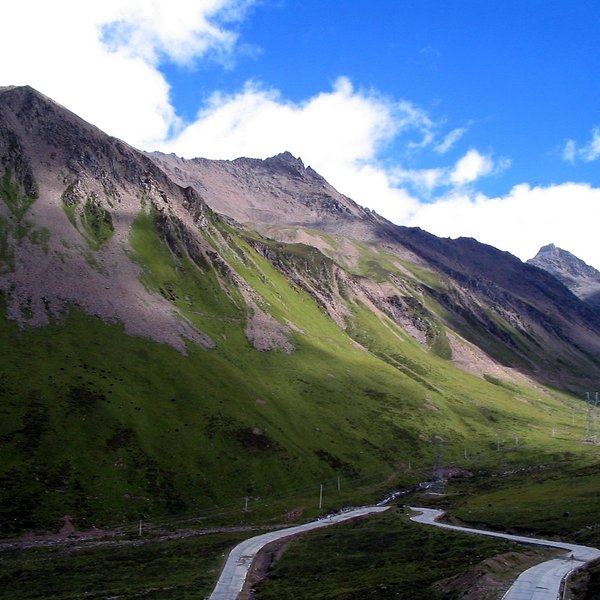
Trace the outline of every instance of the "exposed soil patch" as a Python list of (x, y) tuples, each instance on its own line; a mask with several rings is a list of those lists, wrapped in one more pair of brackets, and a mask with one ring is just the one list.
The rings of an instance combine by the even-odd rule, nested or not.
[(278, 560), (283, 554), (292, 540), (303, 534), (301, 534), (273, 542), (264, 547), (256, 556), (249, 570), (242, 590), (238, 596), (237, 600), (256, 600), (255, 586), (267, 577), (272, 564)]
[(577, 571), (568, 579), (568, 591), (566, 597), (572, 600), (594, 600), (600, 597), (600, 561), (591, 562), (586, 568)]
[(436, 586), (440, 591), (457, 593), (457, 597), (467, 600), (488, 600), (500, 598), (508, 589), (520, 574), (528, 568), (564, 552), (565, 551), (538, 548), (521, 551), (504, 553), (487, 559), (476, 565), (464, 574), (438, 582)]

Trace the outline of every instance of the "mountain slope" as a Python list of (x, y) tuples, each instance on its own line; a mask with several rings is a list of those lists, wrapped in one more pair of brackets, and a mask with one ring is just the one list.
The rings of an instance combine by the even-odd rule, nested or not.
[(575, 295), (596, 307), (600, 306), (600, 272), (587, 264), (566, 250), (558, 248), (552, 243), (541, 248), (535, 257), (526, 261), (550, 273), (569, 288)]
[(8, 315), (22, 325), (46, 325), (51, 317), (59, 317), (68, 304), (75, 304), (106, 320), (123, 322), (128, 333), (147, 336), (183, 347), (182, 336), (210, 346), (211, 341), (175, 316), (167, 301), (156, 295), (148, 294), (139, 278), (140, 268), (128, 257), (129, 233), (143, 200), (159, 213), (164, 213), (171, 197), (178, 199), (172, 205), (177, 217), (192, 227), (192, 216), (181, 207), (187, 198), (185, 191), (175, 185), (149, 160), (122, 142), (111, 138), (30, 88), (10, 88), (0, 90), (0, 163), (3, 171), (2, 186), (4, 203), (0, 206), (1, 247), (0, 268), (3, 274), (0, 285), (6, 296)]
[[(600, 317), (553, 277), (532, 268), (509, 254), (469, 239), (441, 239), (418, 229), (396, 226), (372, 212), (363, 209), (325, 184), (323, 179), (288, 153), (263, 161), (243, 159), (233, 161), (185, 160), (172, 155), (152, 153), (151, 158), (181, 185), (192, 185), (213, 210), (243, 222), (250, 227), (285, 242), (299, 242), (316, 247), (348, 272), (379, 281), (379, 289), (369, 291), (372, 300), (384, 312), (414, 332), (415, 312), (409, 305), (414, 301), (419, 305), (427, 304), (438, 320), (505, 366), (515, 367), (542, 380), (561, 386), (586, 385), (585, 379), (592, 381), (599, 372), (600, 340)], [(412, 280), (412, 290), (406, 290), (405, 283)]]
[[(240, 160), (234, 166), (194, 160), (214, 174), (174, 179), (147, 156), (91, 126), (31, 88), (0, 89), (0, 337), (1, 521), (4, 533), (57, 524), (68, 513), (79, 525), (108, 524), (155, 515), (240, 507), (240, 498), (249, 497), (253, 506), (278, 495), (284, 497), (270, 515), (303, 505), (319, 484), (340, 477), (361, 481), (372, 489), (408, 476), (407, 463), (431, 463), (430, 441), (433, 432), (451, 438), (455, 455), (469, 444), (494, 449), (498, 434), (527, 440), (527, 452), (509, 457), (518, 465), (548, 448), (548, 428), (559, 420), (567, 430), (574, 402), (569, 396), (539, 386), (532, 378), (578, 389), (597, 376), (598, 329), (594, 314), (551, 276), (473, 241), (440, 240), (421, 231), (398, 228), (339, 194), (289, 154), (264, 161)], [(572, 451), (572, 442), (551, 440), (556, 452)], [(572, 313), (560, 316), (559, 304), (572, 302)], [(512, 278), (525, 277), (512, 291)]]

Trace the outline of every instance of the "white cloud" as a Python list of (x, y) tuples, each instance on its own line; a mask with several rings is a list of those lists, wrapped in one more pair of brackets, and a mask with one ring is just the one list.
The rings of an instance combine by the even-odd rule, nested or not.
[(358, 202), (381, 212), (385, 209), (397, 219), (405, 218), (412, 205), (417, 202), (408, 192), (394, 187), (392, 173), (379, 164), (377, 159), (380, 149), (394, 137), (404, 134), (410, 138), (406, 143), (422, 144), (429, 135), (432, 123), (425, 113), (409, 102), (393, 102), (372, 91), (355, 90), (348, 78), (342, 77), (335, 82), (331, 91), (321, 93), (301, 103), (286, 102), (276, 90), (265, 89), (251, 82), (239, 93), (229, 96), (215, 94), (205, 108), (199, 113), (196, 121), (181, 131), (179, 135), (163, 144), (161, 149), (190, 158), (198, 156), (231, 159), (241, 156), (264, 158), (288, 150), (322, 174), (342, 192), (350, 195)]
[(509, 167), (510, 161), (504, 158), (494, 161), (491, 156), (481, 155), (477, 150), (471, 149), (463, 157), (458, 160), (454, 166), (414, 169), (404, 169), (398, 166), (390, 169), (391, 180), (394, 186), (401, 186), (407, 184), (429, 201), (436, 190), (443, 187), (455, 189), (462, 189), (468, 184), (472, 184), (478, 179), (485, 176), (498, 173)]
[(446, 185), (448, 181), (449, 169), (445, 168), (435, 168), (413, 169), (406, 170), (399, 167), (391, 170), (393, 184), (396, 186), (407, 184), (416, 189), (419, 193), (429, 197), (434, 190), (442, 185)]
[(140, 147), (149, 146), (165, 138), (178, 121), (169, 99), (169, 85), (157, 67), (159, 60), (163, 58), (182, 63), (189, 63), (199, 56), (214, 53), (223, 56), (232, 51), (237, 36), (225, 22), (240, 16), (250, 2), (238, 0), (105, 0), (101, 2), (78, 2), (74, 0), (22, 0), (2, 6), (3, 29), (0, 38), (0, 53), (7, 59), (0, 61), (0, 85), (31, 85), (110, 133)]
[(600, 155), (600, 129), (594, 128), (592, 131), (592, 139), (579, 151), (580, 155), (584, 161), (589, 162), (596, 160)]
[[(356, 90), (348, 78), (340, 77), (329, 92), (323, 92), (300, 103), (287, 102), (278, 91), (249, 82), (241, 92), (230, 95), (216, 93), (198, 114), (196, 120), (183, 129), (178, 135), (164, 142), (159, 149), (189, 158), (198, 157), (232, 159), (242, 156), (264, 158), (288, 150), (320, 173), (337, 189), (395, 222), (402, 223), (418, 208), (419, 200), (412, 194), (416, 193), (429, 200), (436, 189), (462, 187), (506, 167), (508, 163), (504, 160), (496, 161), (472, 148), (452, 166), (419, 169), (406, 169), (397, 163), (385, 164), (378, 160), (382, 149), (391, 141), (401, 140), (410, 151), (433, 145), (437, 126), (424, 111), (406, 101), (395, 102), (370, 90)], [(441, 142), (449, 146), (463, 134), (455, 129)]]
[[(338, 78), (333, 88), (298, 103), (289, 102), (276, 91), (250, 82), (235, 95), (214, 94), (191, 125), (181, 123), (171, 102), (169, 85), (159, 67), (166, 60), (188, 67), (201, 57), (226, 62), (239, 45), (235, 25), (257, 0), (109, 0), (89, 3), (72, 0), (22, 0), (3, 5), (0, 51), (6, 59), (0, 62), (0, 85), (32, 85), (111, 134), (145, 149), (163, 148), (190, 157), (236, 158), (241, 155), (266, 157), (287, 149), (325, 176), (337, 189), (399, 224), (418, 225), (439, 235), (454, 236), (467, 235), (510, 251), (524, 259), (533, 256), (539, 247), (552, 241), (600, 268), (600, 257), (594, 229), (600, 215), (600, 190), (574, 183), (534, 189), (525, 184), (513, 188), (508, 195), (492, 198), (476, 193), (472, 184), (507, 167), (510, 162), (471, 149), (453, 164), (415, 169), (413, 157), (429, 151), (445, 156), (467, 132), (459, 127), (440, 137), (440, 127), (425, 111), (409, 102), (390, 99), (372, 90), (355, 90), (349, 78)], [(566, 160), (594, 161), (600, 156), (600, 129), (593, 129), (590, 140), (579, 148), (574, 140), (567, 141), (562, 155)], [(393, 163), (380, 161), (387, 144), (394, 144), (398, 151)], [(412, 194), (417, 193), (429, 201), (425, 204)], [(441, 189), (447, 190), (442, 197), (433, 197)]]
[(493, 171), (494, 165), (493, 161), (491, 157), (482, 155), (476, 149), (471, 149), (457, 162), (454, 169), (450, 175), (450, 181), (457, 186), (465, 185), (471, 183), (484, 176), (489, 174)]
[(356, 92), (348, 79), (342, 77), (336, 81), (332, 91), (319, 94), (300, 104), (288, 102), (275, 90), (266, 89), (249, 82), (242, 91), (230, 96), (215, 94), (204, 109), (199, 113), (196, 121), (184, 129), (178, 136), (167, 143), (170, 148), (186, 157), (233, 158), (243, 155), (263, 158), (287, 150), (310, 159), (314, 167), (326, 161), (340, 163), (360, 159), (373, 159), (379, 146), (391, 138), (405, 122), (399, 123), (394, 114), (396, 107), (368, 93)]
[(526, 184), (516, 185), (507, 195), (493, 198), (480, 194), (453, 193), (430, 204), (420, 204), (405, 224), (421, 227), (439, 236), (448, 237), (468, 236), (508, 251), (525, 260), (534, 256), (540, 247), (551, 242), (573, 253), (596, 268), (600, 268), (600, 249), (597, 243), (597, 224), (600, 220), (600, 189), (593, 188), (586, 184), (566, 183), (547, 187), (531, 187)]
[(381, 147), (400, 134), (414, 133), (416, 140), (408, 140), (407, 144), (421, 145), (430, 135), (431, 122), (424, 112), (407, 101), (394, 102), (372, 91), (355, 90), (349, 78), (341, 77), (336, 80), (331, 91), (321, 93), (301, 103), (294, 103), (284, 99), (277, 90), (267, 89), (251, 81), (238, 93), (229, 96), (216, 93), (199, 113), (195, 122), (183, 129), (180, 134), (164, 144), (172, 150), (186, 157), (233, 158), (243, 155), (263, 158), (285, 150), (304, 157), (316, 168), (325, 164), (342, 164), (374, 160)]
[(444, 154), (448, 152), (455, 144), (459, 139), (463, 137), (467, 130), (466, 128), (456, 128), (448, 133), (443, 139), (443, 140), (434, 147), (434, 151), (440, 154)]
[(585, 162), (592, 162), (600, 157), (600, 128), (593, 128), (591, 134), (593, 135), (586, 145), (578, 148), (576, 142), (571, 139), (566, 142), (562, 155), (564, 160), (573, 163), (578, 159), (582, 160)]
[(562, 155), (563, 159), (571, 163), (575, 163), (576, 153), (576, 142), (573, 140), (568, 140), (565, 145)]
[(129, 0), (125, 2), (116, 2), (112, 0), (112, 4), (104, 17), (106, 24), (102, 28), (102, 37), (105, 44), (114, 51), (121, 51), (133, 57), (139, 57), (152, 64), (156, 64), (163, 53), (172, 60), (181, 64), (188, 64), (209, 51), (229, 54), (238, 38), (234, 31), (221, 27), (224, 15), (228, 21), (241, 19), (245, 9), (250, 3), (246, 0), (196, 0), (192, 3), (188, 0)]

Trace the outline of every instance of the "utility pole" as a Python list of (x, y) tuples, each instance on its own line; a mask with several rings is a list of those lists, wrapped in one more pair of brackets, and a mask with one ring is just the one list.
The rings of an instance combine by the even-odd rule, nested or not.
[(247, 495), (245, 498), (245, 504), (244, 511), (247, 512), (248, 512), (248, 503), (249, 499)]
[(433, 483), (432, 487), (434, 492), (441, 494), (443, 494), (445, 484), (443, 464), (443, 452), (448, 443), (444, 438), (436, 434), (432, 434), (431, 442), (435, 453), (433, 472)]
[(337, 480), (337, 491), (339, 492), (341, 489), (341, 479), (338, 475)]
[(140, 519), (139, 522), (139, 528), (138, 533), (141, 538), (142, 534), (142, 519)]
[(323, 484), (320, 484), (319, 504), (319, 510), (323, 509), (322, 508), (323, 490)]

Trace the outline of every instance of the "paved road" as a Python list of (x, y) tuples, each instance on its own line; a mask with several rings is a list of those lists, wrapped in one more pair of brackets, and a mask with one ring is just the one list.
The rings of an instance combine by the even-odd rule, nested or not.
[(229, 555), (215, 588), (208, 600), (236, 600), (242, 588), (251, 564), (259, 550), (269, 543), (281, 539), (312, 530), (321, 528), (361, 516), (387, 510), (388, 506), (371, 506), (356, 509), (305, 524), (267, 533), (245, 540), (232, 549)]
[(600, 549), (573, 544), (526, 537), (456, 526), (435, 521), (443, 515), (443, 511), (432, 509), (411, 507), (414, 511), (419, 511), (423, 514), (412, 517), (411, 520), (451, 530), (495, 537), (523, 543), (564, 549), (567, 553), (562, 557), (550, 560), (530, 568), (520, 575), (505, 595), (502, 600), (557, 600), (562, 580), (572, 570), (600, 557)]

